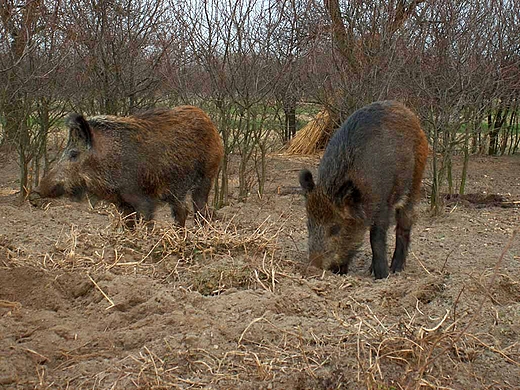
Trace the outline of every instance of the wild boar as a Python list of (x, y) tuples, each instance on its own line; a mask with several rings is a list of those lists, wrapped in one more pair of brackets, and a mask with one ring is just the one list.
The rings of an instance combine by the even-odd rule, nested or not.
[(386, 278), (389, 273), (386, 242), (387, 230), (395, 212), (396, 228), (396, 244), (390, 268), (391, 272), (398, 272), (404, 268), (414, 221), (414, 205), (420, 200), (420, 188), (428, 152), (428, 143), (417, 116), (401, 103), (394, 101), (383, 101), (373, 103), (353, 113), (330, 139), (319, 165), (316, 184), (310, 170), (301, 170), (299, 180), (304, 193), (307, 216), (309, 260), (312, 265), (340, 273), (346, 273), (351, 260), (362, 244), (366, 232), (369, 228), (372, 253), (371, 271), (376, 278)]
[(223, 155), (223, 144), (216, 127), (208, 116), (201, 109), (191, 106), (181, 106), (173, 109), (159, 108), (128, 117), (98, 116), (87, 119), (81, 114), (71, 114), (66, 121), (69, 131), (68, 142), (57, 165), (41, 180), (40, 184), (29, 196), (30, 202), (37, 205), (42, 198), (53, 198), (65, 195), (78, 198), (87, 193), (116, 204), (124, 216), (135, 215), (146, 220), (152, 219), (158, 202), (163, 201), (169, 203), (172, 215), (181, 226), (185, 225), (188, 210), (185, 204), (186, 193), (191, 192), (195, 215), (204, 219), (209, 217), (207, 203), (209, 192), (218, 173)]

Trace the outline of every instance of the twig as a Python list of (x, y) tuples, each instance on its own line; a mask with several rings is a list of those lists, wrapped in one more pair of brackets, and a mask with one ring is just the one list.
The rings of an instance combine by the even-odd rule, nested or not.
[(153, 355), (146, 345), (144, 348), (147, 352), (153, 365), (155, 374), (156, 385), (159, 386), (160, 384), (160, 377), (158, 369)]
[(263, 316), (253, 319), (247, 326), (242, 333), (237, 343), (238, 345), (238, 347), (240, 347), (244, 336), (251, 326), (260, 321), (265, 319), (264, 314)]
[(10, 309), (19, 310), (22, 306), (23, 305), (19, 302), (13, 302), (5, 300), (0, 300), (0, 307), (2, 308), (6, 308)]
[(479, 342), (479, 343), (493, 352), (500, 354), (503, 357), (508, 361), (513, 364), (519, 367), (520, 367), (520, 362), (516, 360), (513, 359), (506, 354), (502, 351), (492, 346), (487, 344), (474, 335), (470, 334), (466, 335), (472, 338)]
[(432, 328), (426, 328), (421, 326), (419, 330), (419, 337), (422, 338), (424, 337), (424, 333), (426, 332), (428, 333), (433, 332), (438, 329), (440, 328), (447, 318), (449, 314), (449, 310), (446, 310), (446, 312), (444, 316), (440, 322), (435, 326)]
[(456, 249), (457, 248), (453, 248), (447, 255), (442, 267), (440, 271), (440, 273), (443, 273), (448, 260), (451, 255)]
[(430, 275), (431, 273), (424, 265), (420, 260), (415, 254), (415, 253), (412, 252), (412, 253), (415, 258), (419, 263), (422, 268), (426, 271), (426, 273)]
[(44, 355), (41, 354), (32, 349), (28, 348), (24, 348), (22, 349), (33, 354), (39, 357), (44, 361), (48, 361), (50, 359)]
[(101, 293), (110, 304), (111, 305), (104, 310), (107, 310), (115, 306), (114, 302), (110, 299), (110, 298), (100, 287), (88, 273), (87, 275), (90, 280), (94, 285)]
[(464, 284), (460, 291), (453, 305), (453, 316), (454, 322), (456, 319), (456, 309), (459, 301), (466, 286)]

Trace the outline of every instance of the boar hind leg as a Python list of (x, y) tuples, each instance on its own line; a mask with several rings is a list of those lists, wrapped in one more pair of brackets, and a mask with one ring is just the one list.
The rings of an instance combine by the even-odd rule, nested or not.
[(386, 240), (388, 225), (387, 223), (376, 223), (371, 227), (370, 232), (370, 240), (372, 251), (373, 258), (372, 256), (371, 272), (373, 272), (376, 279), (381, 279), (387, 277), (389, 272), (388, 267), (386, 251), (387, 247), (386, 244)]
[(342, 274), (346, 274), (348, 273), (349, 263), (347, 262), (343, 262), (334, 266), (331, 270), (333, 273)]
[(132, 210), (135, 214), (135, 219), (143, 218), (145, 221), (149, 221), (153, 219), (155, 209), (156, 205), (154, 201), (148, 197), (143, 195), (130, 194), (126, 194), (122, 196), (123, 212), (125, 209)]
[(396, 209), (396, 244), (390, 268), (393, 273), (403, 271), (405, 264), (410, 242), (411, 230), (413, 223), (413, 203), (408, 203), (402, 208)]
[(137, 213), (134, 207), (131, 205), (127, 203), (122, 203), (118, 205), (118, 209), (120, 213), (125, 226), (130, 229), (132, 229), (135, 227), (137, 219)]
[(199, 184), (192, 191), (192, 197), (194, 213), (197, 220), (203, 223), (211, 217), (207, 204), (208, 198), (212, 183), (211, 179), (207, 178), (203, 178)]

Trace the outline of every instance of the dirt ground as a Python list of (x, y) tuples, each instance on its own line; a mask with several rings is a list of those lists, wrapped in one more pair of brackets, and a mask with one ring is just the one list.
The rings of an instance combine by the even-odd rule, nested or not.
[[(474, 197), (447, 200), (443, 215), (431, 217), (426, 197), (420, 204), (406, 271), (375, 282), (368, 272), (371, 254), (367, 238), (348, 275), (337, 275), (306, 267), (306, 233), (303, 200), (297, 189), (298, 171), (305, 166), (315, 170), (319, 159), (271, 155), (266, 193), (261, 199), (254, 193), (246, 204), (231, 198), (231, 204), (218, 212), (218, 220), (203, 229), (190, 223), (186, 230), (174, 228), (166, 207), (160, 208), (154, 228), (140, 226), (134, 232), (122, 230), (113, 206), (56, 200), (43, 210), (18, 201), (16, 156), (2, 151), (0, 161), (0, 388), (13, 389), (148, 389), (366, 389), (436, 388), (469, 389), (520, 389), (520, 235), (513, 239), (513, 231), (519, 227), (520, 207), (502, 207), (504, 202), (520, 201), (520, 156), (471, 158), (467, 189)], [(491, 194), (499, 195), (497, 202), (477, 202)], [(393, 249), (393, 236), (389, 236), (389, 251)]]

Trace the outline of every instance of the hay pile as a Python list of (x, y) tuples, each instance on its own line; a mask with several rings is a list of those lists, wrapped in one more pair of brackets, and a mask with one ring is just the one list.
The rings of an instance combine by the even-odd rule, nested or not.
[(213, 283), (222, 290), (223, 275), (245, 273), (246, 278), (256, 284), (259, 278), (249, 263), (252, 256), (272, 258), (276, 249), (276, 243), (280, 228), (276, 223), (266, 220), (258, 226), (251, 226), (239, 229), (231, 220), (211, 221), (204, 225), (195, 224), (190, 228), (180, 228), (172, 223), (138, 222), (133, 230), (123, 229), (123, 217), (115, 210), (109, 208), (109, 214), (113, 215), (110, 225), (95, 232), (83, 230), (72, 224), (69, 232), (64, 231), (56, 242), (51, 252), (30, 256), (21, 249), (17, 251), (10, 250), (7, 257), (9, 266), (33, 266), (39, 269), (101, 273), (109, 271), (119, 275), (133, 275), (137, 273), (166, 280), (174, 285), (199, 291), (205, 295), (216, 293), (212, 290), (205, 294)]
[(335, 122), (327, 110), (323, 110), (317, 114), (315, 118), (308, 123), (307, 125), (297, 132), (296, 136), (292, 139), (287, 148), (286, 153), (293, 155), (311, 155), (316, 153), (320, 150), (324, 149), (335, 128)]

